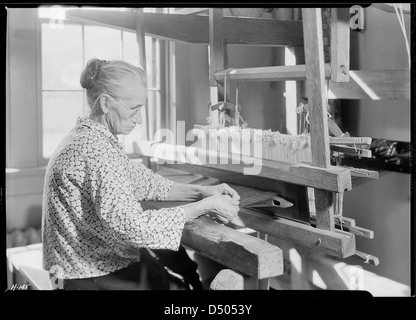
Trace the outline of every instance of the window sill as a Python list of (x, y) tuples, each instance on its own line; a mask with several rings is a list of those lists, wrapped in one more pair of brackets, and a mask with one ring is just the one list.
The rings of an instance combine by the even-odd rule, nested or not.
[(46, 170), (46, 166), (41, 166), (43, 167), (27, 168), (6, 168), (6, 179), (13, 178), (24, 178), (28, 177), (44, 175)]

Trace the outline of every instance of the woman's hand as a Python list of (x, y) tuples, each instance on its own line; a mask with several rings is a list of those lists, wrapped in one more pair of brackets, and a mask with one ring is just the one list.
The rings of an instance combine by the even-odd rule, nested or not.
[(232, 198), (228, 195), (212, 195), (200, 201), (204, 211), (215, 220), (222, 223), (227, 223), (232, 220), (236, 217), (239, 211), (239, 201)]
[(207, 197), (201, 200), (184, 206), (185, 212), (185, 220), (186, 222), (196, 218), (204, 214), (207, 214), (217, 221), (221, 223), (227, 223), (232, 220), (237, 216), (239, 209), (239, 201), (234, 199), (228, 195), (220, 195), (216, 194)]
[(218, 185), (212, 186), (200, 186), (201, 190), (201, 197), (204, 198), (217, 195), (226, 195), (230, 196), (233, 200), (239, 201), (240, 197), (236, 191), (227, 184), (223, 183)]

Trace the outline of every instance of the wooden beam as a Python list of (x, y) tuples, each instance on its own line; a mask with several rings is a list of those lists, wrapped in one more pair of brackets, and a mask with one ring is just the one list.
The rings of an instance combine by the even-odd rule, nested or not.
[(185, 15), (201, 13), (205, 12), (209, 10), (209, 8), (182, 8), (172, 12), (175, 14)]
[(328, 98), (331, 99), (360, 99), (383, 100), (410, 100), (410, 69), (397, 69), (393, 70), (355, 70), (349, 72), (350, 78), (348, 83), (338, 83), (330, 80)]
[[(349, 82), (341, 82), (329, 81), (328, 99), (355, 99), (390, 100), (410, 100), (410, 69), (397, 69), (395, 70), (349, 70)], [(302, 81), (306, 79), (305, 65), (298, 65), (294, 66), (283, 66), (235, 69), (227, 73), (227, 81), (280, 81), (291, 80)], [(215, 79), (222, 83), (224, 78), (225, 70), (221, 70), (214, 75)], [(325, 63), (325, 78), (330, 79), (332, 70), (331, 66)]]
[(349, 169), (351, 173), (352, 184), (352, 188), (354, 188), (359, 185), (366, 182), (373, 180), (379, 179), (380, 173), (377, 171), (369, 170), (360, 168), (356, 168), (345, 166), (342, 167)]
[[(312, 162), (313, 166), (326, 168), (330, 167), (330, 155), (328, 129), (327, 114), (327, 104), (325, 82), (322, 24), (322, 16), (321, 9), (317, 8), (302, 9), (304, 40), (308, 101), (310, 117)], [(333, 198), (331, 193), (326, 190), (315, 189), (315, 203), (317, 218), (317, 227), (325, 230), (334, 231), (335, 227), (334, 223), (332, 202)]]
[(347, 146), (331, 144), (330, 148), (332, 151), (341, 152), (347, 154), (354, 155), (358, 157), (372, 158), (372, 154), (371, 150), (367, 149), (359, 148), (351, 146)]
[(355, 145), (359, 146), (364, 145), (371, 145), (372, 139), (371, 137), (330, 137), (329, 139), (329, 143), (331, 144), (350, 145)]
[[(340, 218), (338, 216), (335, 220), (335, 224), (337, 228), (337, 229), (352, 233), (352, 234), (370, 239), (374, 239), (374, 232), (375, 231), (356, 226), (352, 226), (350, 225), (350, 221), (345, 221), (344, 223), (344, 218)], [(316, 216), (311, 214), (311, 218), (310, 216), (312, 226), (316, 226)]]
[(187, 246), (230, 268), (238, 271), (257, 279), (263, 279), (283, 274), (283, 254), (280, 248), (272, 245), (263, 240), (247, 235), (215, 222), (210, 218), (204, 216), (189, 222), (185, 225), (182, 237), (182, 242)]
[[(348, 256), (352, 254), (355, 248), (355, 241), (352, 235), (345, 232), (337, 231), (333, 233), (323, 230), (317, 229), (302, 223), (298, 223), (287, 219), (276, 218), (266, 214), (244, 208), (240, 208), (239, 217), (230, 224), (234, 227), (247, 228), (254, 229), (266, 236), (269, 234), (288, 241), (301, 244), (306, 243), (308, 247), (330, 253), (337, 256)], [(165, 177), (172, 176), (169, 172), (173, 172), (175, 176), (179, 175), (180, 171), (165, 168), (159, 172)], [(347, 217), (343, 217), (343, 226), (355, 226), (355, 220)], [(187, 203), (177, 202), (171, 202), (166, 206), (182, 205)], [(198, 184), (206, 185), (217, 184), (214, 182), (202, 181)], [(299, 232), (295, 231), (298, 227), (302, 230)]]
[[(218, 223), (208, 216), (202, 216), (185, 224), (182, 235), (182, 244), (191, 249), (227, 267), (257, 279), (263, 279), (283, 274), (283, 254), (281, 249), (263, 240), (240, 232)], [(157, 209), (183, 205), (190, 202), (141, 201), (142, 206), (145, 210), (150, 209)]]
[[(223, 162), (221, 158), (229, 161), (235, 157), (231, 154), (224, 154), (217, 152), (203, 149), (170, 144), (154, 143), (147, 141), (136, 142), (139, 151), (141, 155), (159, 158), (158, 163), (170, 166), (174, 165), (177, 169), (189, 172), (198, 173), (206, 176), (210, 176), (216, 172), (223, 175), (229, 173), (234, 173), (242, 175), (247, 175), (246, 170), (254, 167), (253, 164), (246, 165), (242, 159), (236, 164), (215, 164)], [(255, 176), (266, 178), (319, 189), (337, 192), (343, 192), (347, 190), (351, 190), (351, 175), (349, 170), (341, 167), (334, 166), (330, 166), (326, 168), (317, 167), (303, 163), (290, 163), (265, 159), (257, 159), (253, 158), (252, 160), (257, 161), (258, 171)], [(208, 162), (213, 157), (217, 160), (213, 165)]]
[[(209, 73), (210, 95), (210, 102), (212, 106), (222, 100), (224, 95), (223, 88), (220, 84), (217, 84), (214, 78), (214, 75), (216, 71), (224, 69), (226, 67), (227, 49), (226, 51), (227, 46), (224, 41), (223, 32), (223, 9), (219, 8), (211, 8), (209, 11)], [(219, 111), (209, 109), (209, 117), (213, 126), (217, 126), (219, 123)]]
[[(254, 68), (245, 68), (233, 69), (227, 73), (227, 81), (282, 81), (295, 80), (300, 81), (306, 79), (306, 65), (290, 65), (288, 66), (260, 67)], [(225, 70), (222, 70), (215, 73), (214, 77), (217, 82), (223, 83), (224, 81)], [(331, 75), (331, 69), (329, 64), (325, 64), (325, 76), (328, 80)]]
[(331, 36), (330, 40), (331, 58), (331, 68), (332, 72), (331, 76), (331, 80), (337, 82), (349, 82), (350, 56), (350, 24), (349, 26), (350, 19), (349, 8), (331, 8)]
[[(278, 163), (278, 165), (271, 165), (263, 164), (261, 172), (256, 176), (268, 179), (281, 181), (298, 185), (311, 187), (334, 192), (342, 192), (347, 190), (351, 190), (351, 180), (350, 173), (341, 169), (334, 167), (323, 169), (302, 164), (296, 164), (292, 165), (285, 163)], [(244, 166), (235, 164), (223, 165), (211, 165), (207, 164), (203, 165), (181, 164), (164, 164), (167, 166), (190, 172), (201, 174), (205, 176), (214, 176), (219, 177), (231, 174), (243, 175)]]
[[(233, 45), (282, 46), (303, 46), (302, 21), (231, 17), (224, 17), (224, 24), (223, 28), (224, 38), (227, 44)], [(144, 13), (144, 25), (146, 34), (155, 37), (175, 41), (199, 44), (209, 44), (209, 17), (200, 15), (183, 15), (156, 13)], [(66, 13), (67, 19), (80, 22), (97, 24), (132, 32), (136, 31), (136, 25), (133, 11), (115, 11), (75, 9), (69, 9)]]
[(209, 20), (209, 47), (210, 53), (209, 62), (210, 72), (209, 76), (210, 80), (210, 87), (216, 87), (217, 83), (215, 82), (214, 75), (218, 70), (222, 70), (225, 68), (224, 49), (225, 46), (223, 34), (223, 14), (222, 9), (214, 8), (216, 9), (210, 9)]
[(325, 85), (325, 76), (323, 52), (323, 44), (322, 25), (321, 10), (312, 8), (302, 9), (305, 46), (305, 58), (307, 83), (308, 105), (310, 114), (312, 161), (313, 165), (321, 167), (330, 167), (330, 155), (327, 116), (327, 105)]
[(266, 214), (243, 208), (240, 208), (239, 216), (231, 222), (238, 226), (251, 228), (258, 231), (290, 242), (296, 245), (307, 248), (324, 252), (342, 258), (349, 257), (355, 253), (355, 237), (353, 234), (339, 230), (329, 231), (316, 228), (311, 226), (286, 219), (272, 217)]

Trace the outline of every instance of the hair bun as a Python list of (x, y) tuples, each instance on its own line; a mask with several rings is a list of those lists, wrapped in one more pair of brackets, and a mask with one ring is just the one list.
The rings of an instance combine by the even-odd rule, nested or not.
[(99, 73), (101, 65), (106, 62), (98, 59), (92, 59), (90, 60), (89, 60), (84, 70), (81, 75), (80, 81), (81, 87), (87, 89), (91, 88), (93, 84)]

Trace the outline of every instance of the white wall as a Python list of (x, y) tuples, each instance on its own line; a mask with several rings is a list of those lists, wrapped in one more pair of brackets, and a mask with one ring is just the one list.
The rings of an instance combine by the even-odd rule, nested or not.
[[(367, 253), (376, 255), (380, 260), (380, 264), (376, 267), (365, 264), (360, 264), (366, 269), (405, 284), (410, 285), (410, 174), (391, 172), (377, 180), (359, 186), (351, 191), (345, 193), (344, 208), (344, 215), (356, 219), (357, 225), (373, 230), (376, 236), (372, 240), (356, 237), (358, 249)], [(364, 9), (365, 15), (365, 23), (364, 30), (357, 32), (351, 31), (351, 69), (374, 70), (408, 68), (408, 57), (406, 51), (404, 39), (398, 20), (395, 14), (371, 7)], [(343, 119), (345, 114), (345, 129), (353, 135), (409, 142), (411, 133), (410, 126), (410, 101), (402, 100), (386, 101), (359, 100), (361, 101), (346, 101), (342, 103)], [(410, 15), (404, 14), (408, 39), (410, 39)]]

